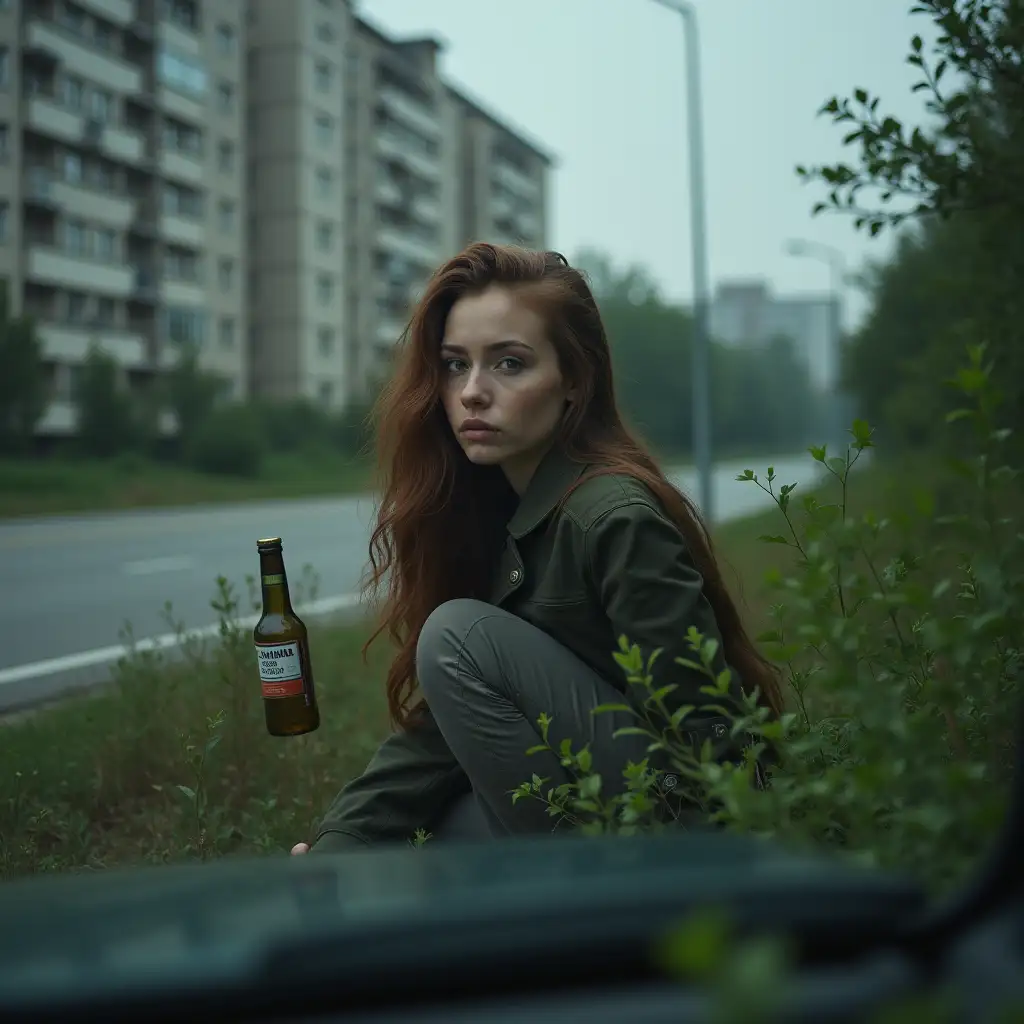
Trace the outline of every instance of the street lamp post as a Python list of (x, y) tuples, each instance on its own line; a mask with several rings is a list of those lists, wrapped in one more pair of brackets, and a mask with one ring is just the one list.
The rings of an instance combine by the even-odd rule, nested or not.
[(709, 282), (706, 231), (706, 200), (705, 196), (702, 110), (700, 86), (700, 49), (696, 8), (687, 0), (652, 0), (678, 14), (683, 18), (686, 51), (685, 60), (687, 79), (687, 120), (688, 136), (693, 298), (693, 331), (691, 365), (691, 409), (694, 456), (698, 475), (699, 504), (705, 521), (710, 524), (713, 520), (713, 484), (712, 461), (710, 346), (709, 331)]
[[(845, 258), (840, 250), (827, 244), (800, 239), (790, 239), (785, 246), (785, 251), (792, 256), (810, 258), (826, 264), (829, 269), (829, 288), (830, 310), (828, 343), (830, 352), (831, 369), (838, 383), (842, 349), (841, 297), (848, 277)], [(836, 441), (842, 436), (844, 410), (834, 409), (830, 429), (836, 430)], [(835, 393), (836, 401), (841, 396)]]

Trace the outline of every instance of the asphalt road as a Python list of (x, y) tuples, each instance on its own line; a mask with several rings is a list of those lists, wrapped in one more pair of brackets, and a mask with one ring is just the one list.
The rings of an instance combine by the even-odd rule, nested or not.
[[(170, 632), (163, 610), (169, 600), (176, 618), (190, 628), (207, 627), (217, 619), (209, 604), (217, 575), (225, 576), (246, 596), (245, 577), (258, 569), (255, 540), (266, 535), (281, 535), (292, 585), (306, 563), (319, 575), (319, 605), (310, 612), (333, 612), (353, 605), (366, 556), (373, 505), (371, 496), (61, 517), (0, 523), (0, 620), (3, 624), (3, 641), (0, 645), (0, 711), (46, 699), (66, 689), (103, 679), (121, 646), (120, 629), (129, 621), (136, 638), (160, 637)], [(715, 473), (716, 520), (723, 521), (765, 508), (770, 500), (754, 484), (736, 482), (735, 475), (749, 466), (759, 472), (772, 462), (782, 482), (810, 483), (815, 466), (807, 455), (767, 459), (762, 457), (719, 464)], [(684, 470), (674, 478), (688, 493), (695, 494), (695, 474)]]

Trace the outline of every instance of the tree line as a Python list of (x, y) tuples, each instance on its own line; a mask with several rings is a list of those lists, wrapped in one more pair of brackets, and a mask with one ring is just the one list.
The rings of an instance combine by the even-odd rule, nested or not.
[(888, 448), (931, 446), (943, 435), (939, 425), (959, 405), (955, 389), (935, 385), (954, 378), (968, 344), (984, 343), (999, 372), (999, 389), (1010, 427), (1019, 440), (1024, 419), (1024, 6), (1016, 0), (920, 0), (914, 7), (933, 22), (937, 42), (930, 48), (919, 35), (912, 39), (907, 61), (919, 74), (913, 91), (925, 97), (928, 125), (912, 126), (882, 112), (881, 99), (864, 88), (829, 100), (820, 112), (842, 128), (856, 156), (852, 161), (797, 170), (805, 180), (825, 187), (826, 195), (815, 210), (851, 217), (857, 228), (873, 236), (891, 232), (895, 243), (891, 258), (869, 265), (863, 276), (871, 311), (846, 346), (843, 374), (861, 413), (875, 425)]
[[(337, 413), (304, 398), (281, 401), (241, 401), (230, 399), (228, 382), (201, 369), (197, 352), (185, 348), (175, 366), (142, 389), (129, 389), (115, 360), (97, 344), (92, 345), (78, 373), (71, 400), (77, 411), (77, 429), (64, 447), (63, 454), (88, 459), (103, 459), (133, 453), (215, 474), (257, 476), (266, 453), (334, 452), (357, 459), (367, 447), (367, 406), (358, 402)], [(6, 368), (0, 380), (0, 455), (29, 458), (39, 455), (38, 428), (50, 399), (50, 388), (40, 343), (31, 317), (10, 317), (4, 292), (0, 288), (0, 361)]]
[[(224, 382), (201, 369), (196, 351), (183, 349), (180, 361), (149, 388), (136, 393), (126, 387), (116, 362), (95, 344), (79, 371), (73, 401), (77, 408), (78, 428), (69, 450), (84, 457), (103, 458), (133, 452), (174, 460), (208, 472), (255, 475), (266, 450), (294, 451), (309, 446), (331, 447), (355, 458), (366, 449), (368, 405), (358, 403), (334, 414), (307, 400), (243, 402), (229, 400)], [(616, 269), (608, 258), (594, 251), (581, 253), (577, 262), (593, 282), (611, 339), (621, 403), (629, 419), (656, 449), (672, 457), (685, 457), (692, 445), (689, 405), (692, 320), (689, 311), (666, 302), (644, 268)], [(825, 420), (827, 397), (814, 391), (807, 368), (786, 338), (780, 336), (762, 349), (750, 350), (712, 345), (713, 435), (718, 447), (740, 451), (796, 449), (816, 438)], [(36, 430), (49, 401), (46, 367), (31, 319), (8, 316), (6, 306), (0, 309), (0, 360), (8, 370), (0, 389), (0, 453), (32, 455)], [(161, 413), (170, 412), (177, 427), (169, 437), (161, 428)]]

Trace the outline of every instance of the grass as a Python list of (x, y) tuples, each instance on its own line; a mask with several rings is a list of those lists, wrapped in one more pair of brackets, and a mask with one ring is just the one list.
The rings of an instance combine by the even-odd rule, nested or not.
[(176, 465), (154, 461), (138, 456), (124, 456), (108, 460), (76, 460), (56, 458), (33, 460), (0, 459), (0, 519), (73, 512), (281, 499), (366, 491), (370, 487), (371, 471), (367, 464), (333, 452), (267, 456), (258, 476), (251, 479), (212, 475)]
[[(347, 620), (310, 626), (322, 723), (316, 734), (283, 740), (267, 736), (252, 671), (251, 636), (231, 627), (213, 649), (186, 645), (184, 658), (173, 660), (158, 654), (134, 655), (118, 667), (111, 686), (94, 695), (75, 698), (4, 726), (0, 758), (0, 877), (246, 854), (283, 854), (296, 842), (306, 840), (341, 784), (361, 771), (388, 728), (381, 682), (388, 653), (385, 643), (375, 647), (366, 666), (358, 654), (368, 630), (367, 622)], [(781, 516), (770, 512), (732, 523), (718, 532), (718, 550), (755, 633), (768, 621), (768, 596), (762, 578), (771, 566), (786, 572), (792, 556), (790, 549), (758, 541), (760, 534), (780, 532)], [(857, 502), (884, 507), (907, 474), (865, 470), (857, 486)], [(221, 593), (214, 605), (228, 619), (247, 610), (236, 596)]]
[[(31, 460), (0, 458), (0, 519), (80, 512), (298, 498), (364, 492), (372, 487), (372, 466), (366, 461), (327, 451), (266, 455), (259, 476), (250, 479), (210, 474), (133, 454), (105, 460), (58, 457)], [(662, 455), (664, 463), (679, 469), (693, 465), (689, 455)], [(715, 452), (718, 460), (751, 456), (750, 448)], [(764, 455), (777, 454), (769, 446)]]

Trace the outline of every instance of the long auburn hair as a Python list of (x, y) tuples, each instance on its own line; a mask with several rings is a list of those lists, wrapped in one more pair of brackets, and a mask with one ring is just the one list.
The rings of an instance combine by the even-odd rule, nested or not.
[(398, 345), (394, 372), (377, 399), (372, 415), (376, 438), (380, 501), (370, 543), (369, 566), (363, 590), (377, 597), (384, 591), (378, 623), (363, 652), (385, 631), (398, 647), (385, 679), (388, 705), (393, 726), (409, 728), (421, 703), (413, 707), (416, 644), (426, 619), (442, 602), (460, 597), (487, 598), (493, 569), (517, 498), (499, 468), (472, 465), (458, 445), (441, 404), (442, 364), (439, 353), (448, 315), (456, 300), (498, 284), (520, 292), (544, 315), (564, 374), (576, 386), (578, 397), (567, 409), (557, 441), (571, 457), (592, 466), (583, 479), (599, 474), (627, 474), (645, 484), (682, 533), (699, 572), (722, 637), (723, 653), (749, 693), (758, 688), (762, 704), (780, 714), (782, 700), (776, 671), (751, 642), (716, 561), (709, 533), (695, 505), (668, 481), (643, 444), (625, 424), (616, 405), (610, 348), (596, 301), (584, 277), (561, 254), (476, 242), (440, 267), (431, 278)]

